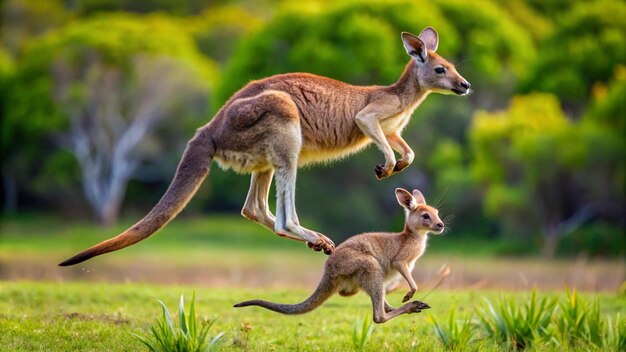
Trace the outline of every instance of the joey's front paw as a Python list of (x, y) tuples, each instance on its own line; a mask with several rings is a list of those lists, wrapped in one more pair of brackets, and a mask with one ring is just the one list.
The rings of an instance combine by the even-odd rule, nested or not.
[(407, 292), (403, 298), (402, 302), (406, 302), (411, 299), (414, 295), (416, 291), (414, 290), (409, 290), (411, 291)]
[(375, 168), (375, 172), (376, 176), (379, 180), (385, 178), (389, 176), (393, 173), (393, 169), (395, 165), (391, 166), (386, 166), (381, 164), (377, 164)]

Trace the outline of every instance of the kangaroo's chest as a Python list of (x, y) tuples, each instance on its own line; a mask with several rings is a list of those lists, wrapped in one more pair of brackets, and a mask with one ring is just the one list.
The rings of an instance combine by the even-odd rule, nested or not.
[(382, 119), (380, 123), (381, 127), (383, 131), (386, 135), (390, 134), (394, 132), (401, 132), (405, 128), (409, 121), (413, 113), (420, 104), (422, 100), (420, 99), (399, 112), (390, 113), (389, 117)]

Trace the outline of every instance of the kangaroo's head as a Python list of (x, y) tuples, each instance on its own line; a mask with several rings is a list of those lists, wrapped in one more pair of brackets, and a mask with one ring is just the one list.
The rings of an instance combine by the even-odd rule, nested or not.
[(466, 95), (471, 94), (470, 83), (466, 80), (456, 71), (455, 66), (442, 57), (435, 53), (438, 46), (438, 33), (431, 27), (427, 27), (417, 36), (407, 32), (401, 34), (402, 40), (406, 51), (416, 63), (415, 68), (415, 73), (420, 87), (432, 91), (445, 94), (449, 94), (454, 93), (458, 95)]
[(405, 208), (406, 217), (405, 222), (405, 229), (413, 233), (420, 234), (420, 235), (430, 233), (441, 234), (444, 230), (444, 225), (438, 215), (438, 210), (435, 208), (426, 204), (425, 198), (419, 190), (415, 190), (411, 193), (405, 189), (397, 188), (396, 191), (396, 196), (400, 205)]

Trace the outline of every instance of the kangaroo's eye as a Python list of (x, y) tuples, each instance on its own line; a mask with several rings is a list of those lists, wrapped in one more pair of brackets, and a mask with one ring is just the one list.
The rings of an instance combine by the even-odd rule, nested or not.
[(435, 67), (435, 71), (437, 74), (441, 74), (445, 73), (445, 69), (442, 67), (437, 67), (436, 69)]
[(429, 214), (423, 214), (422, 217), (423, 219), (427, 220), (431, 219), (430, 218)]

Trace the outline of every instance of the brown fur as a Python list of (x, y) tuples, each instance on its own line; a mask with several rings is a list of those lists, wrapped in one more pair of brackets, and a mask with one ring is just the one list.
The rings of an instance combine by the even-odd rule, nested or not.
[[(415, 301), (408, 303), (397, 309), (387, 303), (385, 297), (385, 285), (395, 280), (399, 273), (409, 283), (410, 291), (403, 297), (403, 302), (410, 300), (416, 291), (417, 287), (411, 275), (416, 260), (424, 253), (429, 232), (442, 233), (444, 228), (436, 209), (427, 205), (421, 193), (415, 189), (412, 194), (400, 188), (395, 191), (399, 202), (406, 210), (406, 218), (404, 230), (398, 233), (366, 233), (352, 237), (337, 247), (327, 260), (323, 276), (315, 292), (306, 300), (297, 304), (282, 304), (259, 300), (246, 301), (235, 305), (235, 307), (260, 306), (284, 314), (300, 314), (308, 312), (318, 307), (335, 293), (345, 296), (355, 295), (362, 288), (371, 298), (374, 314), (373, 318), (376, 323), (382, 323), (399, 315), (418, 312), (429, 307), (426, 303)], [(423, 217), (428, 214), (428, 219)]]
[[(378, 146), (385, 155), (385, 163), (375, 167), (376, 177), (383, 178), (402, 170), (412, 163), (414, 153), (400, 135), (413, 112), (431, 91), (454, 92), (460, 95), (470, 94), (469, 84), (457, 73), (452, 65), (435, 53), (438, 39), (435, 30), (427, 27), (418, 37), (408, 33), (401, 34), (407, 51), (412, 57), (398, 81), (390, 86), (355, 86), (328, 78), (304, 73), (281, 74), (249, 83), (229, 99), (210, 123), (200, 129), (188, 146), (170, 188), (147, 216), (122, 234), (95, 246), (60, 264), (65, 265), (75, 264), (100, 254), (120, 249), (144, 239), (165, 225), (184, 207), (206, 175), (213, 158), (223, 169), (231, 168), (240, 173), (252, 173), (250, 189), (242, 211), (242, 215), (263, 225), (281, 236), (305, 242), (314, 250), (323, 250), (329, 255), (334, 249), (334, 243), (324, 235), (300, 226), (295, 207), (295, 187), (297, 168), (307, 164), (332, 161), (353, 154), (372, 142)], [(272, 177), (276, 178), (277, 200), (276, 217), (269, 211), (267, 203)], [(447, 68), (444, 74), (434, 72), (439, 67)], [(393, 151), (400, 152), (401, 157), (397, 162)]]

